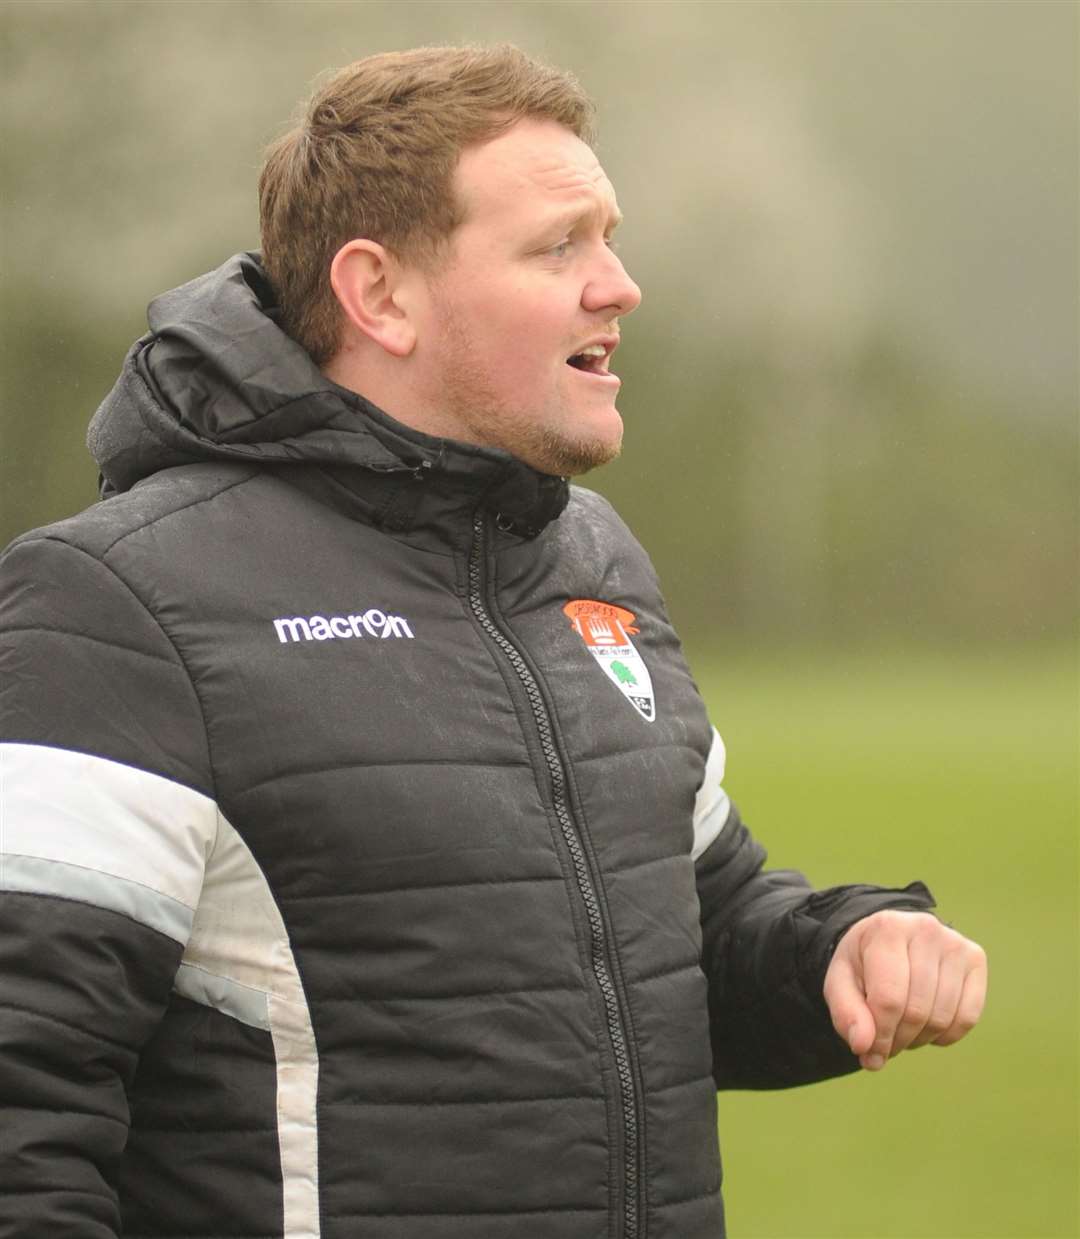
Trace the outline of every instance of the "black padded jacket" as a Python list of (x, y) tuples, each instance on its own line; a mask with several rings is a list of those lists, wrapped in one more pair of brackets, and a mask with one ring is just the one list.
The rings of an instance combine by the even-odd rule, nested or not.
[(926, 888), (812, 891), (797, 873), (772, 873), (720, 787), (722, 749), (687, 670), (646, 556), (604, 500), (497, 452), (422, 437), (326, 379), (280, 330), (257, 255), (246, 255), (160, 299), (90, 431), (107, 498), (85, 513), (18, 539), (6, 552), (0, 622), (5, 812), (0, 865), (0, 1234), (10, 1237), (209, 1236), (367, 1239), (715, 1239), (723, 1233), (715, 1090), (799, 1084), (855, 1067), (829, 1023), (820, 990), (831, 947), (851, 922), (881, 907), (929, 907)]

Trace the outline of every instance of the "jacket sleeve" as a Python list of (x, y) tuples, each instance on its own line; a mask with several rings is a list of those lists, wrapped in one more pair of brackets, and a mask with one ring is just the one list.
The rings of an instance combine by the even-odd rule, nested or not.
[(116, 1236), (122, 1228), (114, 1182), (129, 1127), (128, 1089), (140, 1052), (162, 1017), (190, 925), (217, 816), (205, 789), (205, 734), (192, 686), (172, 645), (138, 599), (101, 561), (63, 542), (47, 537), (18, 542), (4, 555), (0, 610), (0, 822), (0, 1108), (0, 1233), (12, 1239)]
[(719, 784), (723, 771), (723, 744), (716, 733), (695, 815), (695, 859), (703, 941), (702, 963), (707, 977), (714, 1075), (718, 1088), (775, 1088), (804, 1084), (858, 1070), (858, 1062), (832, 1026), (823, 994), (824, 976), (839, 938), (858, 920), (882, 909), (928, 910), (935, 905), (929, 890), (919, 881), (899, 890), (858, 884), (815, 891), (798, 871), (765, 871), (766, 852), (751, 835)]

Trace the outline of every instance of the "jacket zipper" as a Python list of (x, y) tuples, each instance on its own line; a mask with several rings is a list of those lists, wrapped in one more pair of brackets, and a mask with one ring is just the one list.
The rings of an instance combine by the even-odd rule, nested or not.
[(608, 965), (607, 937), (589, 865), (567, 799), (565, 771), (554, 740), (550, 718), (534, 675), (515, 646), (493, 621), (486, 608), (483, 595), (484, 578), (485, 526), (483, 514), (476, 512), (473, 523), (473, 536), (468, 565), (468, 593), (470, 608), (483, 631), (502, 651), (524, 688), (532, 710), (551, 784), (553, 808), (571, 859), (579, 891), (585, 907), (590, 934), (590, 952), (593, 972), (602, 994), (609, 1037), (617, 1070), (623, 1118), (625, 1203), (623, 1239), (643, 1239), (639, 1230), (638, 1191), (638, 1140), (639, 1126), (634, 1081), (620, 1001)]

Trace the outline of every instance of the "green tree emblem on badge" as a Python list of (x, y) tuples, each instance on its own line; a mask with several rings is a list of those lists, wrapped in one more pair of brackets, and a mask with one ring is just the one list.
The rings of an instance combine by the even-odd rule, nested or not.
[(620, 661), (612, 661), (611, 668), (616, 678), (621, 685), (636, 686), (638, 682), (632, 671), (625, 664)]

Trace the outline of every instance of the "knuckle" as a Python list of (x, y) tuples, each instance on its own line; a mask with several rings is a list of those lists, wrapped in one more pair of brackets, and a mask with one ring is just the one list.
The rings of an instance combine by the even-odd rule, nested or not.
[(905, 996), (896, 988), (882, 985), (868, 996), (868, 1002), (871, 1008), (875, 1013), (888, 1018), (897, 1019), (903, 1013), (905, 1005)]
[(958, 957), (971, 968), (986, 967), (987, 959), (984, 949), (978, 944), (946, 926), (940, 926), (946, 936), (943, 940), (943, 954), (953, 958)]
[(982, 948), (962, 938), (955, 942), (950, 942), (943, 951), (943, 956), (961, 968), (965, 974), (969, 975), (984, 970), (986, 966), (986, 956)]
[(941, 963), (959, 964), (967, 970), (968, 956), (963, 943), (947, 942), (943, 947), (941, 954)]
[(977, 1016), (969, 1012), (964, 1012), (959, 1014), (953, 1022), (952, 1027), (959, 1032), (960, 1035), (965, 1035), (973, 1029), (977, 1022)]
[(909, 1001), (903, 1013), (903, 1022), (906, 1026), (920, 1029), (927, 1025), (931, 1018), (932, 1012), (929, 1004), (922, 1002), (913, 1002)]
[(940, 1044), (945, 1044), (950, 1045), (959, 1041), (971, 1031), (971, 1028), (958, 1021), (954, 1021), (952, 1024), (938, 1040)]
[(939, 940), (944, 935), (948, 935), (952, 932), (932, 915), (925, 913), (913, 913), (907, 913), (914, 923), (915, 937), (925, 940)]
[(936, 1037), (948, 1031), (952, 1026), (954, 1021), (939, 1014), (931, 1014), (927, 1019), (925, 1023), (925, 1029), (932, 1037)]
[(904, 914), (894, 909), (885, 909), (876, 914), (874, 919), (883, 927), (890, 930), (894, 930), (903, 924), (903, 920)]
[(874, 934), (891, 932), (895, 925), (895, 911), (884, 909), (871, 914), (857, 923), (862, 927), (864, 933)]
[(934, 1045), (945, 1046), (954, 1044), (971, 1032), (977, 1021), (969, 1015), (958, 1015), (944, 1030), (934, 1037)]

